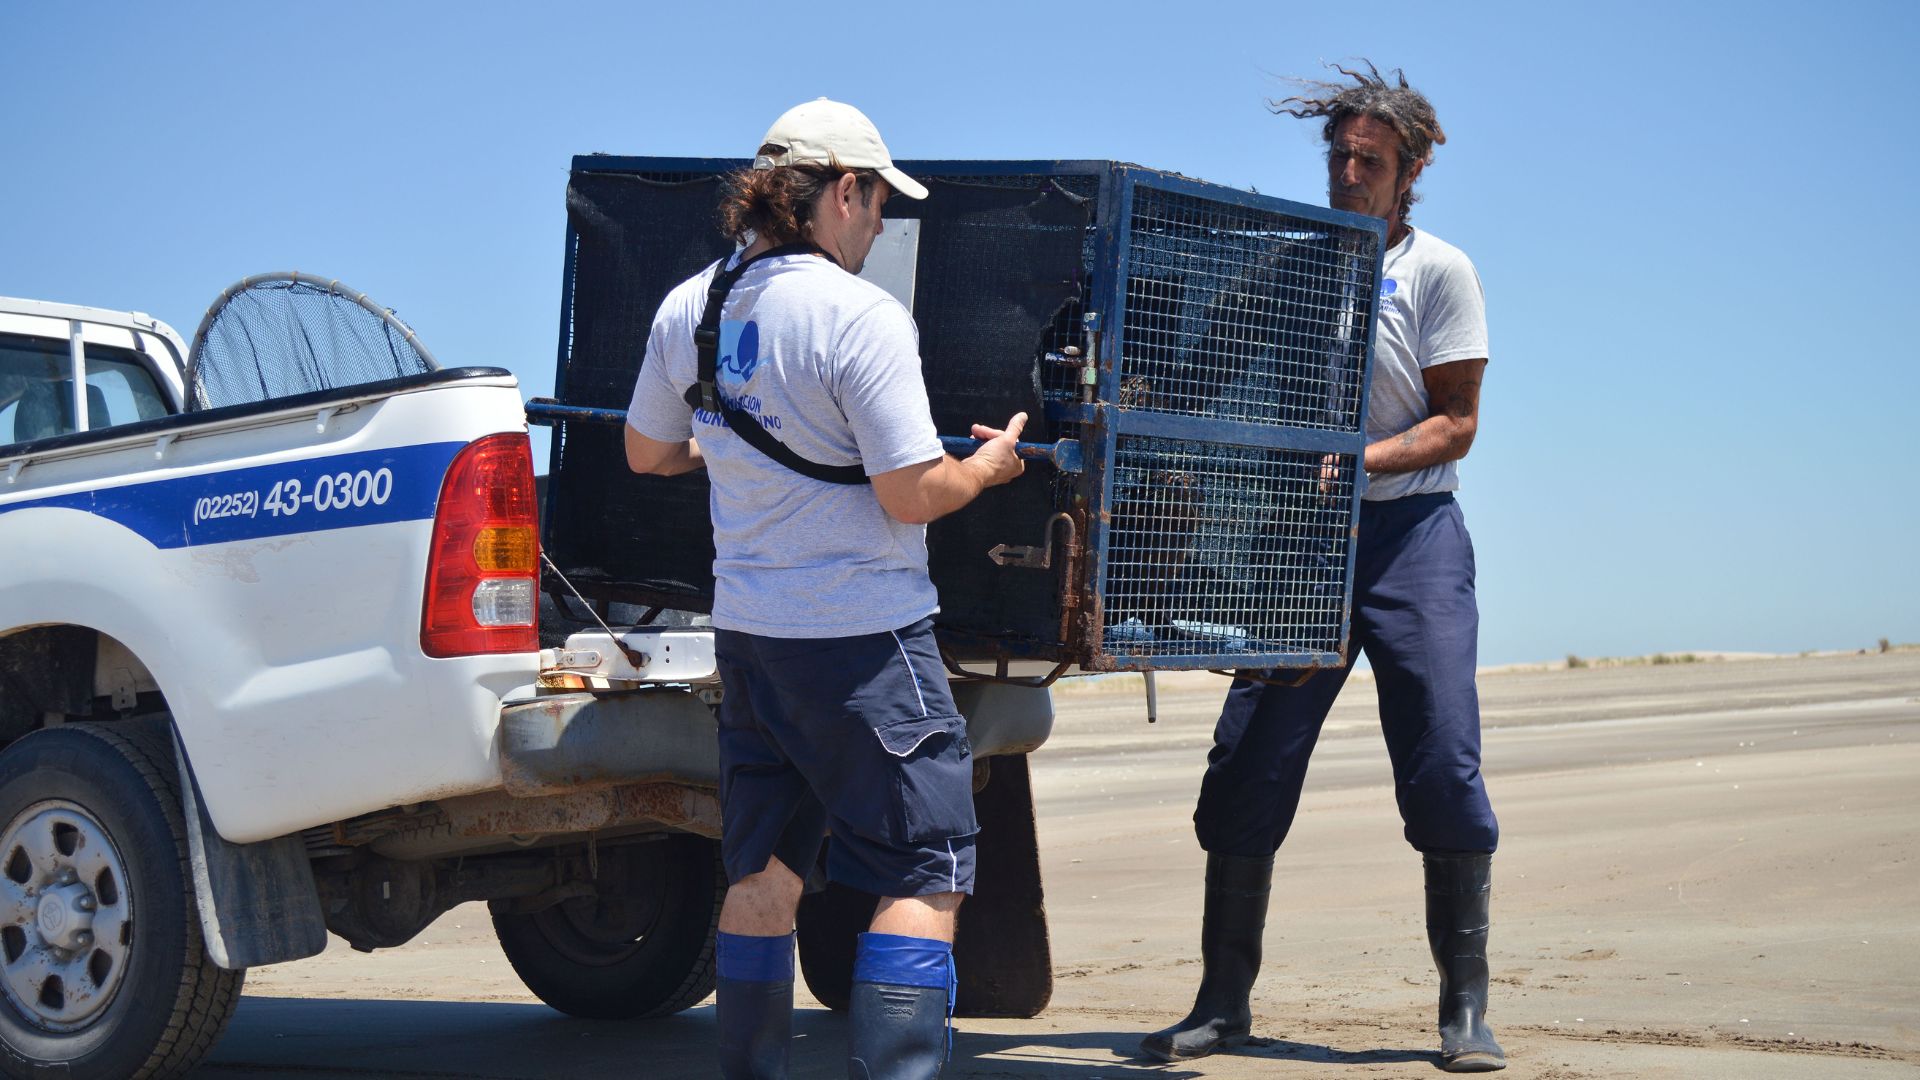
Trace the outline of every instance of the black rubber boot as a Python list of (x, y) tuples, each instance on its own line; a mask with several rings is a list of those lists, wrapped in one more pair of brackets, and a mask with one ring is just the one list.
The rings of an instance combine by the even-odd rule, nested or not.
[(1192, 1011), (1181, 1022), (1145, 1037), (1139, 1049), (1144, 1056), (1167, 1062), (1204, 1056), (1245, 1043), (1251, 1026), (1250, 993), (1260, 966), (1263, 934), (1272, 879), (1273, 856), (1250, 858), (1209, 853), (1208, 857), (1201, 948), (1204, 972)]
[(1448, 1072), (1479, 1072), (1505, 1069), (1505, 1054), (1485, 1020), (1489, 988), (1489, 967), (1486, 954), (1490, 917), (1490, 854), (1429, 855), (1424, 855), (1427, 901), (1427, 930), (1432, 953), (1440, 978), (1438, 1014), (1442, 1067)]
[(942, 940), (869, 932), (858, 937), (849, 1008), (849, 1080), (930, 1080), (938, 1076), (951, 1051), (950, 1019), (957, 989), (957, 975), (950, 943)]
[(716, 990), (716, 1008), (719, 1037), (720, 1072), (724, 1080), (785, 1080), (788, 1074), (788, 1058), (792, 1035), (793, 971), (793, 936), (789, 935), (766, 937), (746, 936), (720, 932), (716, 943), (718, 975)]
[(931, 1080), (939, 1075), (948, 1056), (949, 993), (943, 988), (856, 981), (852, 987), (849, 1009), (849, 1080)]
[(785, 1080), (788, 1074), (788, 1054), (792, 1036), (793, 983), (718, 979), (716, 990), (716, 1006), (720, 1040), (721, 1076), (726, 1080)]

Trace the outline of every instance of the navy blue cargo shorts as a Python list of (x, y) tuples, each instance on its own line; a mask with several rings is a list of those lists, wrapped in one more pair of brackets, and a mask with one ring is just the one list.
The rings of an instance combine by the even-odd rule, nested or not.
[(724, 863), (730, 884), (765, 869), (773, 855), (802, 878), (812, 869), (827, 831), (832, 831), (826, 867), (830, 879), (874, 895), (896, 897), (973, 891), (975, 821), (972, 797), (972, 753), (938, 654), (930, 619), (895, 631), (839, 638), (781, 639), (718, 629), (714, 645), (724, 689), (719, 730)]
[[(1475, 682), (1478, 622), (1473, 549), (1460, 508), (1450, 492), (1363, 503), (1355, 559), (1351, 646), (1365, 653), (1372, 666), (1405, 839), (1422, 852), (1493, 852), (1500, 832), (1482, 780), (1479, 711)], [(1322, 670), (1297, 687), (1235, 680), (1223, 707), (1194, 817), (1202, 848), (1218, 854), (1264, 857), (1277, 851), (1294, 822), (1314, 742), (1351, 668)]]

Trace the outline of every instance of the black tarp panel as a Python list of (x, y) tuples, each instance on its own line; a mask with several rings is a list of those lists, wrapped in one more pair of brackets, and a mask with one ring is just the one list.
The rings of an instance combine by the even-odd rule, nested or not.
[[(1030, 414), (1024, 440), (1050, 443), (1055, 437), (1045, 417), (1041, 381), (1041, 359), (1058, 314), (1080, 296), (1085, 274), (1082, 257), (1091, 204), (1036, 176), (1028, 187), (986, 186), (929, 179), (930, 197), (925, 201), (889, 200), (889, 216), (918, 217), (922, 224), (913, 312), (920, 331), (924, 369), (936, 425), (943, 435), (967, 435), (976, 421), (999, 428), (1017, 411)], [(1051, 466), (1030, 464), (1025, 475), (1008, 485), (989, 490), (968, 507), (929, 528), (929, 569), (941, 598), (940, 626), (974, 633), (1049, 641), (1059, 639), (1059, 572), (995, 565), (986, 555), (996, 544), (1031, 545), (1043, 542), (1046, 521), (1057, 508), (1059, 478)]]
[[(583, 172), (574, 174), (567, 193), (568, 217), (578, 241), (571, 292), (572, 349), (557, 381), (557, 397), (566, 404), (623, 409), (629, 403), (654, 314), (667, 291), (731, 249), (716, 226), (717, 176), (665, 184), (634, 175)], [(546, 540), (550, 557), (590, 596), (658, 603), (700, 612), (711, 609), (713, 550), (705, 473), (668, 478), (633, 475), (625, 465), (621, 428), (576, 422), (563, 427)]]
[[(1051, 441), (1041, 389), (1041, 359), (1064, 309), (1078, 301), (1085, 284), (1084, 252), (1091, 204), (1039, 176), (1018, 187), (928, 181), (935, 193), (922, 203), (895, 197), (887, 205), (888, 218), (915, 217), (921, 222), (914, 310), (935, 426), (944, 435), (966, 435), (975, 421), (998, 426), (1015, 412), (1029, 413), (1028, 441)], [(572, 348), (556, 393), (565, 404), (624, 409), (642, 358), (654, 311), (667, 292), (729, 249), (717, 228), (718, 176), (661, 181), (633, 174), (579, 172), (568, 187), (568, 217), (578, 238), (572, 287)], [(712, 597), (712, 546), (705, 475), (671, 478), (635, 477), (625, 470), (619, 428), (574, 422), (564, 426), (547, 541), (550, 556), (587, 594), (708, 611)], [(930, 570), (941, 595), (943, 627), (1054, 642), (1060, 621), (1057, 573), (995, 566), (985, 555), (995, 544), (1037, 544), (1060, 496), (1060, 479), (1048, 465), (1030, 465), (1027, 475), (929, 529)]]

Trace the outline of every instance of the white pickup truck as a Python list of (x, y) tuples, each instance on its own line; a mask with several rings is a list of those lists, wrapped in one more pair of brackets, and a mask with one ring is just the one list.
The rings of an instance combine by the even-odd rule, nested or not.
[[(400, 945), (457, 902), (489, 900), (501, 945), (530, 989), (559, 1010), (596, 1017), (661, 1016), (693, 1005), (711, 990), (712, 937), (721, 891), (711, 635), (694, 628), (601, 630), (540, 618), (536, 498), (523, 403), (513, 376), (496, 368), (456, 368), (215, 408), (188, 408), (183, 341), (165, 324), (140, 314), (0, 298), (0, 1071), (9, 1076), (138, 1077), (179, 1075), (205, 1056), (237, 1004), (245, 968), (316, 954), (332, 931), (360, 950)], [(1024, 933), (972, 935), (1006, 954), (979, 967), (998, 981), (976, 994), (975, 1013), (1038, 1011), (1049, 984), (1023, 752), (1044, 741), (1052, 719), (1045, 692), (962, 683), (983, 786), (1004, 760), (1006, 808), (981, 813), (1028, 843), (1008, 845)], [(814, 982), (842, 980), (859, 902), (815, 911), (802, 960)]]

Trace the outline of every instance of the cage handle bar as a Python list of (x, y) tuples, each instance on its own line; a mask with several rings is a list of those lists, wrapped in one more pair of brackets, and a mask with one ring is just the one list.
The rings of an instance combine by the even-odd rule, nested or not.
[[(1021, 459), (1046, 461), (1062, 472), (1078, 473), (1084, 470), (1084, 461), (1078, 440), (1063, 439), (1052, 443), (1016, 442), (1016, 453)], [(975, 438), (943, 435), (940, 440), (945, 451), (957, 457), (968, 457), (986, 443)]]
[[(556, 426), (565, 422), (583, 422), (612, 425), (623, 424), (627, 416), (623, 410), (561, 404), (550, 398), (535, 397), (529, 400), (526, 407), (528, 423), (544, 426)], [(1084, 460), (1078, 440), (1063, 439), (1053, 443), (1020, 442), (1016, 444), (1016, 452), (1022, 459), (1048, 462), (1060, 471), (1076, 473), (1084, 470)], [(970, 456), (985, 442), (968, 437), (941, 436), (940, 440), (945, 451), (958, 457)]]

